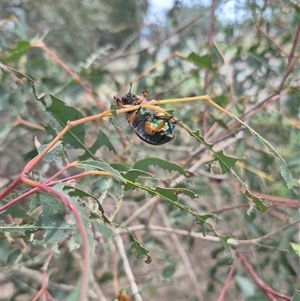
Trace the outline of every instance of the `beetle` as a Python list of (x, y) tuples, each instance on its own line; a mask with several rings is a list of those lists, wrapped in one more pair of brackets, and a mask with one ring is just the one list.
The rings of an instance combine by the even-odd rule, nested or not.
[[(175, 121), (173, 117), (165, 114), (161, 112), (155, 111), (145, 108), (140, 107), (139, 109), (129, 112), (125, 113), (125, 117), (129, 124), (132, 129), (140, 139), (151, 145), (160, 145), (168, 142), (172, 140), (175, 136)], [(148, 92), (147, 91), (143, 91), (141, 96), (139, 97), (132, 93), (131, 94), (131, 90), (132, 84), (130, 84), (130, 88), (129, 92), (120, 99), (114, 96), (118, 107), (120, 108), (124, 108), (137, 105), (140, 105), (147, 102), (146, 99)]]

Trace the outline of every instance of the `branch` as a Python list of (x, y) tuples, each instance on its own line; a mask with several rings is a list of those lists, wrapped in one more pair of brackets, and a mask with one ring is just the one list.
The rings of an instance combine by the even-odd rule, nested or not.
[(289, 301), (291, 300), (291, 297), (288, 296), (278, 292), (274, 290), (263, 281), (255, 271), (252, 266), (247, 260), (243, 253), (241, 251), (237, 250), (236, 249), (236, 254), (239, 259), (240, 259), (242, 263), (245, 267), (255, 283), (263, 292), (267, 295), (271, 294), (284, 300)]
[(131, 268), (126, 254), (124, 246), (123, 241), (120, 235), (117, 233), (115, 236), (115, 238), (116, 244), (119, 250), (119, 253), (121, 257), (123, 262), (123, 266), (131, 287), (132, 293), (134, 295), (135, 301), (142, 301), (142, 298), (139, 292), (138, 286), (137, 285)]
[(220, 295), (218, 299), (218, 301), (223, 301), (226, 293), (228, 289), (230, 282), (232, 279), (234, 272), (236, 268), (237, 262), (236, 258), (234, 261), (234, 262), (231, 267), (225, 283)]

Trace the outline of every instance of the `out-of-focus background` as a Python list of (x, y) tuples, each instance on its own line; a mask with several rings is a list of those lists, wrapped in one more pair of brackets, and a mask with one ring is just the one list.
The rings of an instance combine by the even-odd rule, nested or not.
[[(300, 9), (298, 1), (212, 0), (198, 1), (134, 0), (66, 0), (60, 1), (2, 0), (0, 43), (2, 60), (1, 88), (1, 185), (3, 190), (21, 173), (24, 167), (36, 154), (35, 136), (41, 144), (49, 143), (54, 135), (50, 128), (56, 121), (35, 98), (30, 82), (11, 67), (34, 79), (38, 97), (51, 94), (88, 116), (99, 113), (115, 105), (113, 96), (120, 97), (128, 92), (130, 81), (135, 95), (147, 90), (150, 98), (159, 100), (208, 95), (219, 105), (229, 110), (270, 142), (283, 157), (294, 178), (299, 179), (299, 104), (299, 35)], [(150, 146), (141, 141), (129, 127), (123, 115), (86, 124), (85, 145), (90, 148), (95, 142), (99, 127), (108, 138), (113, 148), (101, 147), (95, 154), (101, 161), (135, 170), (135, 162), (151, 157), (175, 163), (192, 172), (191, 177), (184, 177), (170, 167), (150, 166), (147, 173), (138, 180), (148, 187), (183, 187), (197, 193), (197, 198), (179, 197), (180, 202), (200, 214), (216, 214), (218, 218), (211, 221), (217, 233), (242, 241), (237, 247), (262, 280), (274, 290), (291, 297), (299, 285), (299, 258), (293, 248), (299, 244), (299, 229), (296, 222), (299, 217), (299, 189), (287, 186), (282, 176), (279, 161), (259, 139), (203, 100), (164, 106), (176, 118), (201, 135), (217, 149), (242, 159), (236, 163), (234, 170), (251, 191), (272, 206), (265, 212), (259, 212), (243, 193), (244, 187), (230, 174), (222, 174), (219, 165), (212, 162), (212, 154), (177, 124), (175, 139), (163, 146)], [(129, 228), (141, 244), (150, 251), (153, 263), (147, 264), (129, 247), (132, 240), (126, 229), (119, 227), (117, 237), (111, 227), (103, 225), (102, 232), (92, 222), (87, 226), (94, 239), (93, 261), (87, 300), (114, 300), (120, 288), (126, 288), (128, 296), (118, 296), (119, 300), (155, 300), (190, 301), (243, 300), (247, 301), (286, 300), (267, 293), (255, 283), (254, 275), (249, 272), (232, 247), (224, 246), (212, 230), (202, 237), (202, 228), (196, 224), (193, 216), (160, 198), (140, 189), (126, 191), (106, 178), (96, 181), (86, 177), (79, 185), (96, 197), (111, 221)], [(43, 231), (15, 233), (1, 231), (0, 300), (31, 300), (40, 289), (43, 266), (52, 250), (56, 249), (47, 269), (49, 295), (42, 300), (71, 300), (81, 274), (82, 251), (79, 247), (81, 242), (68, 239), (68, 231), (58, 239), (45, 244)], [(32, 209), (32, 199), (26, 198), (0, 215), (6, 224), (33, 225), (40, 213)], [(31, 176), (37, 181), (44, 181), (63, 167), (62, 160), (37, 165)], [(67, 145), (65, 150), (70, 162), (85, 152)], [(4, 200), (5, 203), (27, 192), (25, 184)], [(140, 296), (132, 295), (136, 283)], [(63, 177), (73, 176), (75, 171), (67, 171)]]

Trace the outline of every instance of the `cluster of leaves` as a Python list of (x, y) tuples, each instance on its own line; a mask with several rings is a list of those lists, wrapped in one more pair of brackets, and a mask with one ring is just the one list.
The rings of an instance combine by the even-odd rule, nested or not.
[[(24, 280), (31, 275), (28, 285), (38, 292), (36, 298), (46, 291), (25, 268), (34, 266), (29, 257), (37, 257), (38, 267), (55, 256), (65, 264), (58, 275), (76, 271), (68, 281), (61, 276), (47, 287), (55, 299), (84, 300), (92, 273), (103, 287), (117, 278), (104, 263), (118, 260), (112, 257), (115, 240), (124, 232), (129, 234), (130, 245), (137, 255), (144, 258), (157, 271), (157, 261), (161, 261), (165, 267), (152, 283), (147, 284), (150, 291), (144, 295), (157, 297), (160, 283), (174, 282), (162, 293), (169, 296), (168, 288), (175, 288), (176, 272), (181, 270), (173, 248), (158, 235), (145, 232), (142, 237), (134, 230), (158, 225), (163, 221), (164, 231), (193, 228), (192, 234), (201, 234), (214, 242), (215, 238), (223, 245), (216, 248), (210, 243), (202, 247), (194, 237), (183, 243), (196, 250), (189, 260), (196, 254), (199, 247), (217, 259), (207, 261), (205, 268), (209, 274), (200, 284), (208, 288), (201, 293), (193, 280), (194, 296), (216, 299), (219, 283), (225, 284), (226, 267), (232, 260), (229, 250), (243, 243), (247, 246), (253, 244), (264, 248), (256, 251), (259, 259), (255, 264), (262, 278), (271, 284), (274, 280), (267, 271), (282, 275), (289, 295), (293, 294), (297, 272), (293, 267), (298, 247), (294, 225), (298, 223), (297, 182), (292, 175), (299, 178), (299, 159), (296, 154), (299, 146), (299, 124), (296, 119), (299, 101), (295, 76), (295, 49), (299, 36), (299, 7), (278, 3), (265, 7), (250, 3), (248, 7), (236, 7), (246, 15), (233, 23), (221, 20), (215, 24), (216, 42), (206, 52), (205, 41), (199, 39), (199, 32), (206, 36), (208, 19), (213, 9), (216, 14), (223, 4), (218, 3), (211, 10), (202, 6), (201, 14), (193, 14), (188, 23), (184, 21), (196, 8), (176, 4), (170, 11), (164, 27), (144, 25), (142, 15), (148, 7), (147, 1), (129, 1), (123, 8), (112, 3), (105, 5), (102, 13), (96, 16), (97, 1), (92, 1), (62, 20), (71, 26), (56, 34), (62, 24), (50, 20), (56, 12), (63, 14), (65, 7), (36, 8), (41, 22), (28, 28), (15, 16), (7, 14), (3, 25), (14, 29), (3, 36), (4, 54), (1, 91), (2, 95), (2, 183), (12, 185), (3, 189), (1, 232), (1, 262), (17, 273), (17, 266), (22, 265), (21, 274)], [(137, 91), (146, 88), (154, 99), (165, 98), (159, 103), (167, 104), (178, 121), (176, 139), (162, 147), (149, 147), (134, 137), (125, 121), (117, 119), (116, 108), (111, 105), (112, 95), (122, 93), (130, 80), (134, 80)], [(247, 300), (262, 298), (246, 276), (240, 272), (235, 279), (238, 289), (231, 292), (233, 296), (246, 296)], [(80, 34), (76, 43), (60, 42), (84, 27), (78, 25), (78, 19), (90, 29), (91, 35)], [(274, 234), (288, 218), (291, 223), (282, 240)], [(193, 295), (178, 286), (173, 295), (184, 300)], [(18, 7), (31, 25), (34, 20), (24, 2)], [(250, 237), (268, 237), (273, 233), (274, 239), (267, 244), (252, 242)], [(46, 36), (32, 38), (45, 23), (51, 30)], [(14, 297), (28, 292), (23, 286), (13, 291)], [(65, 286), (57, 285), (61, 281), (74, 286), (70, 294)], [(97, 30), (107, 33), (93, 44)], [(76, 256), (82, 256), (84, 270), (76, 263)], [(143, 268), (141, 262), (133, 273), (138, 276)], [(271, 27), (275, 41), (263, 30)], [(118, 267), (120, 282), (126, 267)], [(9, 11), (17, 13), (16, 6), (7, 4)], [(295, 32), (285, 31), (284, 26), (298, 28)], [(87, 16), (102, 24), (96, 28)], [(162, 60), (161, 53), (167, 49), (169, 55)], [(271, 249), (277, 251), (266, 261)], [(106, 243), (98, 243), (100, 233)], [(173, 37), (173, 43), (161, 43)], [(280, 283), (275, 283), (275, 289), (280, 291)], [(239, 209), (239, 216), (232, 214), (235, 209)], [(147, 47), (142, 46), (143, 39), (147, 39)], [(130, 282), (133, 295), (138, 294)], [(255, 24), (258, 30), (248, 31)], [(151, 34), (142, 34), (145, 27)], [(206, 93), (212, 96), (193, 97)], [(44, 254), (39, 262), (38, 251)], [(300, 296), (295, 290), (293, 300)], [(112, 296), (112, 288), (105, 291)], [(103, 267), (98, 272), (93, 266)], [(45, 263), (42, 270), (47, 275)], [(75, 284), (80, 277), (80, 286)], [(135, 142), (129, 144), (128, 137)], [(116, 65), (123, 65), (122, 71)]]

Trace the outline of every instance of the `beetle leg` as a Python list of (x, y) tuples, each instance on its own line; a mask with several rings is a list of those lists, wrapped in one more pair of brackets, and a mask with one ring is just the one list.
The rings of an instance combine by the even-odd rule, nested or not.
[(139, 110), (133, 111), (133, 112), (127, 120), (129, 124), (130, 123), (135, 119), (141, 108), (137, 109)]
[(117, 106), (121, 108), (123, 108), (123, 105), (120, 99), (119, 98), (114, 96), (114, 100), (116, 100)]
[(139, 99), (138, 97), (138, 102), (135, 104), (137, 105), (141, 104), (144, 100), (145, 102), (147, 95), (148, 97), (148, 92), (147, 91), (143, 91), (142, 94), (142, 95)]
[(167, 121), (162, 121), (159, 125), (154, 128), (153, 128), (151, 123), (150, 121), (146, 121), (145, 124), (145, 129), (148, 133), (152, 135), (160, 131), (165, 125)]

